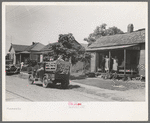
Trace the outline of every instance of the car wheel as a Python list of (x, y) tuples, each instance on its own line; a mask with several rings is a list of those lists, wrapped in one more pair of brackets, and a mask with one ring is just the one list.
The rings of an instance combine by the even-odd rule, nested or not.
[(28, 80), (29, 84), (33, 84), (34, 80), (32, 73), (30, 76), (29, 74)]
[(49, 84), (47, 76), (44, 76), (43, 79), (43, 87), (46, 88), (47, 88)]

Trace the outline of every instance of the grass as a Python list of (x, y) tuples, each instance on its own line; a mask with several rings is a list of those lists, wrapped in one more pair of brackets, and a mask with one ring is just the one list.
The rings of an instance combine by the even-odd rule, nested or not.
[[(87, 76), (83, 73), (81, 72), (83, 71), (78, 71), (80, 72), (72, 72), (70, 75), (70, 80), (74, 80), (75, 82), (83, 84), (97, 87), (105, 89), (113, 90), (124, 91), (131, 89), (136, 89), (145, 88), (145, 83), (139, 82), (136, 83), (136, 82), (119, 81), (115, 81), (114, 83), (114, 81), (109, 79), (105, 80), (101, 78), (97, 78), (95, 77), (91, 78), (85, 77)], [(22, 78), (26, 79), (29, 77), (26, 75), (19, 75), (21, 79)], [(22, 71), (26, 73), (28, 72), (26, 71)]]
[(132, 89), (140, 89), (145, 88), (145, 83), (136, 82), (138, 83), (133, 82), (119, 81), (115, 81), (115, 82), (111, 80), (104, 80), (100, 78), (93, 78), (95, 79), (90, 79), (78, 80), (76, 81), (75, 79), (75, 82), (88, 85), (97, 87), (105, 89), (113, 90), (124, 91)]
[(83, 71), (78, 71), (80, 72), (72, 72), (70, 75), (70, 80), (79, 80), (86, 79), (87, 78), (85, 74), (83, 73), (81, 72)]

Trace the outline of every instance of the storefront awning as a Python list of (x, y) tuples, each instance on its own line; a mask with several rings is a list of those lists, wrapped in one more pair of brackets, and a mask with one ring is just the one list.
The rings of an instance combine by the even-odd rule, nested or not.
[[(129, 48), (134, 46), (135, 48), (132, 49), (140, 50), (140, 47), (138, 47), (138, 44), (132, 44), (132, 45), (120, 45), (120, 46), (111, 46), (111, 47), (100, 47), (100, 48), (91, 48), (91, 49), (88, 49), (86, 51), (112, 50), (112, 49), (126, 49), (126, 48)], [(136, 47), (135, 47), (136, 46)]]

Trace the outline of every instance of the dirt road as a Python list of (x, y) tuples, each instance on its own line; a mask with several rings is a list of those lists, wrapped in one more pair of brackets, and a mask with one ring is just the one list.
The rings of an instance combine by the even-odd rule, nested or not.
[(36, 81), (33, 85), (29, 85), (28, 82), (28, 80), (26, 79), (19, 78), (18, 75), (13, 75), (11, 76), (6, 76), (6, 101), (104, 101), (108, 100), (104, 98), (96, 95), (86, 93), (79, 91), (77, 91), (77, 89), (81, 90), (85, 88), (83, 88), (78, 85), (72, 84), (70, 84), (69, 89), (60, 89), (59, 86), (53, 87), (43, 88), (41, 83), (40, 81)]
[[(54, 87), (49, 86), (48, 88), (44, 88), (43, 89), (42, 84), (40, 81), (36, 81), (33, 85), (28, 84), (27, 76), (17, 75), (13, 75), (9, 76), (6, 76), (6, 101), (54, 101), (103, 101), (107, 102), (118, 101), (136, 101), (138, 102), (145, 101), (145, 88), (142, 86), (138, 86), (143, 84), (139, 83), (137, 83), (138, 87), (141, 87), (135, 89), (130, 87), (130, 89), (123, 90), (121, 86), (116, 86), (112, 88), (121, 88), (122, 91), (119, 89), (112, 90), (110, 87), (112, 86), (111, 83), (107, 82), (104, 83), (102, 80), (95, 79), (75, 80), (71, 81), (68, 89), (61, 89), (59, 84)], [(93, 84), (98, 84), (98, 86), (96, 87), (87, 84), (92, 81)], [(132, 87), (136, 87), (135, 84), (131, 83)], [(80, 84), (85, 82), (86, 80), (86, 84)], [(104, 88), (107, 87), (108, 89)]]

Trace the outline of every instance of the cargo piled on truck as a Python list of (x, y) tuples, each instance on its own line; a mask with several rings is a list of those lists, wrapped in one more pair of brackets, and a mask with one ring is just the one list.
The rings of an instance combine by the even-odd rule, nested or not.
[(28, 80), (30, 84), (33, 84), (34, 81), (38, 81), (39, 80), (43, 83), (43, 87), (47, 88), (49, 84), (54, 84), (54, 85), (58, 83), (61, 83), (61, 87), (63, 88), (67, 88), (69, 84), (70, 69), (70, 65), (72, 65), (68, 62), (64, 61), (57, 59), (59, 60), (46, 62), (40, 63), (40, 65), (41, 67), (37, 70), (36, 71), (33, 67), (32, 72), (30, 72)]

